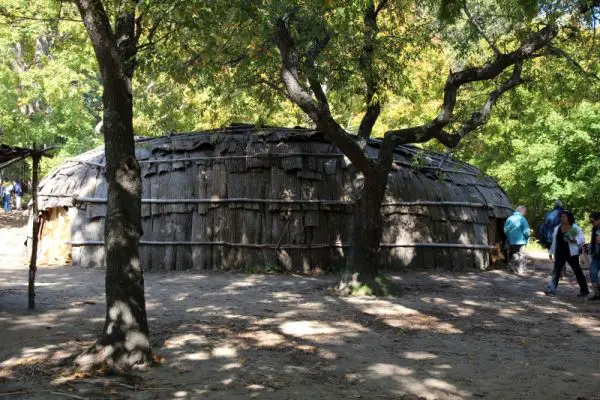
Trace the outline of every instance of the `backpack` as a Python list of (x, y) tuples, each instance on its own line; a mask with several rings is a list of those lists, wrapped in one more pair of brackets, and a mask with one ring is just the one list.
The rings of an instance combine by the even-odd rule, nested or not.
[(4, 197), (5, 190), (4, 186), (1, 186), (0, 184), (0, 198)]
[(21, 186), (19, 183), (15, 183), (13, 188), (15, 195), (20, 196), (23, 194)]

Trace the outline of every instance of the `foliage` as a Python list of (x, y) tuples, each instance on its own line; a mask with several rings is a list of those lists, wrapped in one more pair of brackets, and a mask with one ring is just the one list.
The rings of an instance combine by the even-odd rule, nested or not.
[[(13, 0), (5, 1), (0, 9), (0, 87), (0, 136), (3, 143), (30, 147), (35, 143), (39, 146), (61, 146), (55, 160), (46, 161), (42, 168), (46, 170), (69, 155), (77, 154), (101, 143), (100, 135), (94, 133), (94, 128), (100, 120), (101, 110), (101, 84), (98, 77), (94, 58), (81, 23), (76, 21), (77, 15), (73, 9), (51, 0), (38, 0), (31, 2)], [(55, 19), (60, 15), (61, 21)]]
[(362, 283), (352, 286), (351, 286), (349, 295), (353, 296), (402, 296), (404, 292), (404, 289), (402, 285), (394, 281), (387, 276), (381, 274), (376, 276), (372, 282)]
[[(279, 16), (291, 19), (294, 37), (305, 58), (329, 35), (327, 46), (317, 56), (314, 73), (324, 84), (334, 118), (347, 130), (356, 133), (366, 107), (363, 73), (358, 64), (364, 34), (363, 13), (367, 1), (241, 1), (193, 1), (145, 2), (151, 9), (143, 23), (157, 28), (154, 36), (143, 39), (134, 84), (134, 125), (137, 135), (151, 135), (223, 126), (232, 122), (253, 122), (259, 124), (291, 126), (312, 124), (306, 115), (285, 98), (280, 80), (280, 54), (273, 44), (273, 20)], [(597, 100), (598, 82), (590, 75), (598, 73), (597, 38), (590, 29), (564, 29), (554, 45), (571, 56), (571, 61), (555, 55), (539, 58), (525, 65), (524, 76), (529, 82), (499, 102), (489, 124), (465, 140), (453, 153), (497, 178), (514, 202), (528, 205), (534, 224), (558, 197), (582, 218), (584, 212), (600, 208), (597, 151), (600, 111)], [(481, 64), (493, 57), (493, 50), (480, 31), (502, 52), (512, 51), (526, 34), (542, 24), (558, 22), (564, 27), (576, 1), (513, 0), (425, 1), (392, 1), (380, 16), (372, 74), (380, 80), (377, 98), (383, 108), (373, 131), (376, 137), (391, 129), (419, 125), (433, 118), (439, 110), (447, 71)], [(68, 3), (51, 0), (5, 0), (0, 7), (0, 136), (3, 143), (59, 145), (61, 149), (56, 159), (46, 162), (44, 169), (103, 142), (98, 130), (102, 112), (101, 84), (94, 56), (76, 10)], [(459, 95), (458, 119), (468, 116), (494, 85), (494, 81), (467, 86)], [(474, 20), (466, 18), (465, 3)], [(425, 147), (443, 148), (434, 141)], [(584, 20), (588, 27), (594, 27), (593, 20)]]
[(486, 127), (478, 134), (467, 139), (458, 152), (459, 157), (476, 165), (492, 176), (496, 177), (514, 203), (528, 206), (529, 218), (535, 230), (539, 226), (545, 212), (551, 209), (555, 200), (560, 199), (565, 206), (573, 210), (577, 218), (583, 225), (587, 224), (587, 213), (600, 209), (600, 185), (598, 155), (600, 139), (600, 108), (598, 104), (600, 84), (598, 63), (600, 54), (591, 50), (598, 45), (593, 32), (584, 31), (572, 37), (570, 42), (562, 42), (558, 45), (565, 50), (577, 65), (567, 59), (556, 57), (544, 62), (535, 62), (530, 71), (531, 81), (508, 97)]
[(276, 262), (272, 262), (263, 265), (259, 264), (248, 265), (244, 268), (244, 272), (248, 274), (263, 274), (267, 275), (280, 274), (287, 272), (285, 268), (280, 264)]

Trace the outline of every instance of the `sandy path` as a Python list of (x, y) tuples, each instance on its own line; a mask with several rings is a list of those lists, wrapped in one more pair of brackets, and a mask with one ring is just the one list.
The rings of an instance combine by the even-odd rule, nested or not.
[(18, 392), (5, 398), (40, 399), (66, 399), (64, 393), (90, 399), (244, 399), (254, 397), (269, 399), (479, 399), (600, 399), (600, 304), (577, 299), (575, 282), (563, 282), (558, 298), (547, 298), (539, 291), (546, 283), (549, 265), (539, 262), (528, 276), (518, 277), (499, 271), (459, 274), (424, 272), (395, 276), (408, 288), (405, 296), (396, 299), (340, 298), (330, 295), (326, 289), (336, 278), (226, 274), (152, 273), (146, 274), (148, 307), (154, 351), (165, 359), (162, 366), (139, 372), (136, 381), (105, 377), (62, 376), (65, 367), (54, 366), (56, 361), (87, 346), (100, 330), (104, 315), (102, 271), (62, 268), (40, 269), (36, 312), (26, 311), (26, 269), (4, 265), (0, 278), (0, 393)]

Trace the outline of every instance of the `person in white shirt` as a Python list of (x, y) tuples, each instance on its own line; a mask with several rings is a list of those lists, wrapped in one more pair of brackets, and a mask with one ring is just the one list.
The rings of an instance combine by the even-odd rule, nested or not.
[(582, 247), (585, 242), (585, 238), (581, 229), (575, 222), (575, 218), (570, 211), (565, 210), (560, 213), (560, 218), (561, 224), (554, 229), (552, 245), (551, 244), (550, 253), (554, 258), (554, 267), (552, 273), (552, 278), (544, 293), (549, 296), (555, 295), (560, 278), (560, 273), (565, 264), (568, 263), (576, 276), (580, 289), (579, 297), (587, 297), (589, 293), (587, 282), (579, 263), (579, 257)]

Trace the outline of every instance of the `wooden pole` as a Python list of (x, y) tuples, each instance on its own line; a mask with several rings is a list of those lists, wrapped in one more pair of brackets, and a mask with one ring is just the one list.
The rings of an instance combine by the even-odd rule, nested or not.
[(39, 221), (37, 196), (39, 176), (39, 164), (42, 153), (40, 152), (34, 152), (32, 155), (32, 202), (32, 238), (31, 255), (29, 269), (28, 297), (29, 309), (35, 309), (35, 280), (37, 268), (37, 257), (39, 234)]

